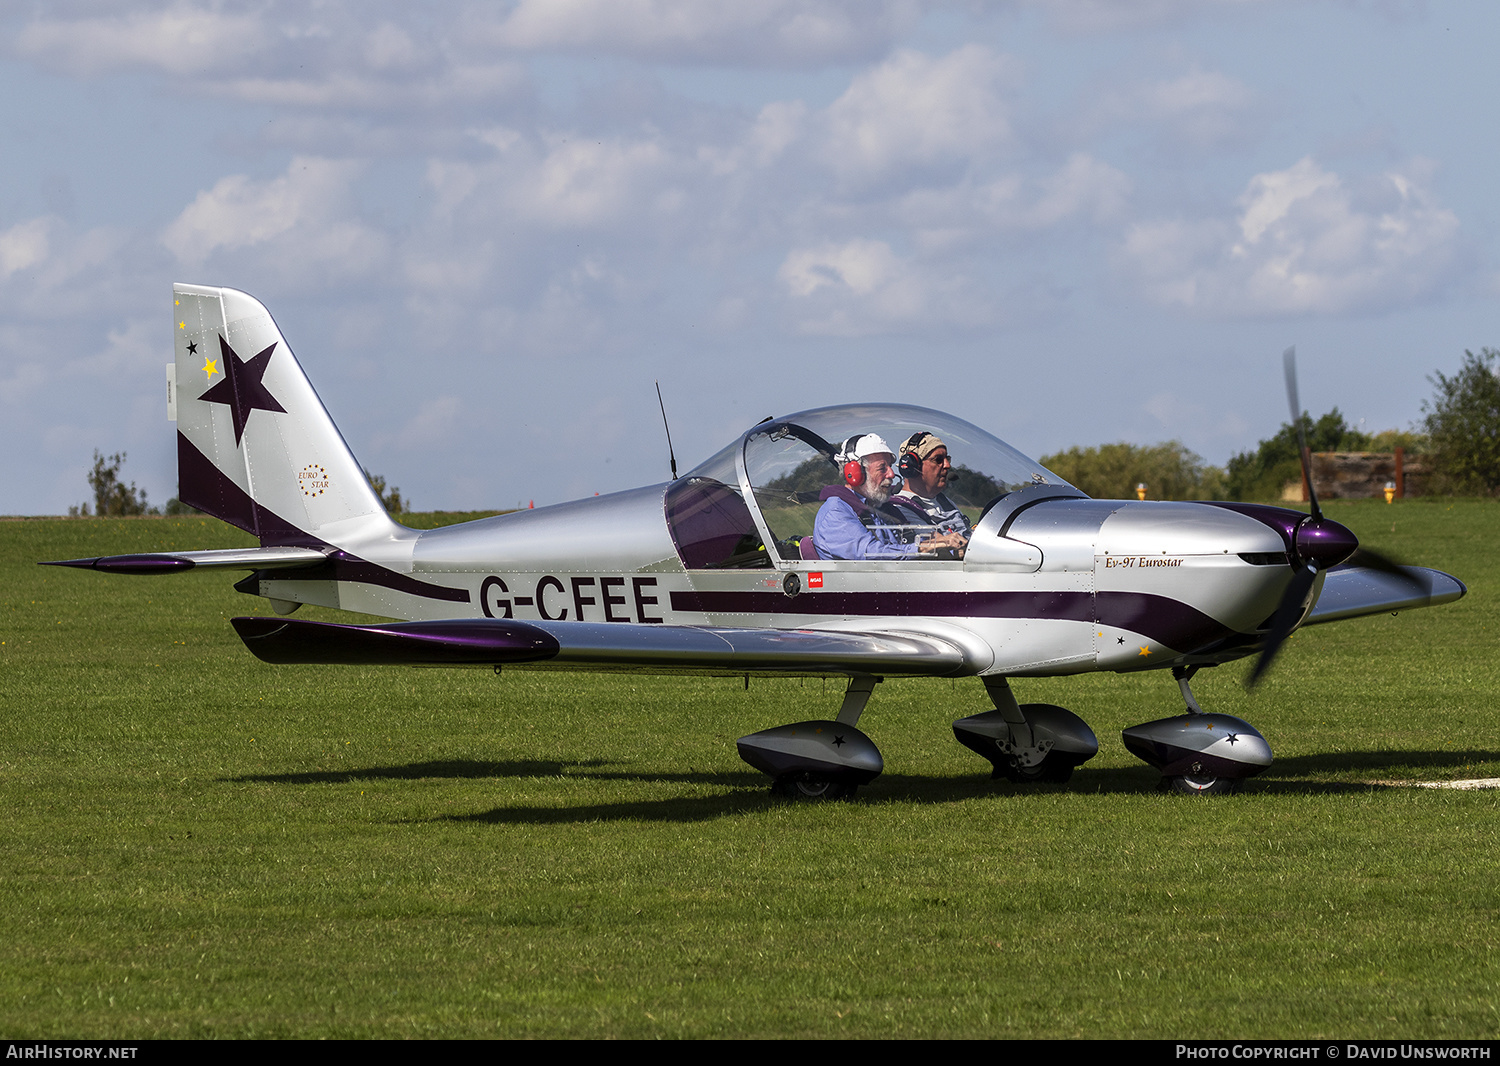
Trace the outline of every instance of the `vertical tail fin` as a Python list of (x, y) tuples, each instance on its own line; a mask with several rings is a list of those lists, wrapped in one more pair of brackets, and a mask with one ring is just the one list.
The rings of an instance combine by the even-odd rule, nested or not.
[(334, 543), (348, 535), (394, 525), (265, 307), (252, 297), (232, 289), (176, 284), (174, 288), (175, 384), (180, 500), (257, 535), (265, 545)]

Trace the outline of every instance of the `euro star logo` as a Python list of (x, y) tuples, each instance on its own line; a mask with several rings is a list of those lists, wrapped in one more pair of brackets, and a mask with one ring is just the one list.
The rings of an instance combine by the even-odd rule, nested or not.
[(324, 495), (331, 485), (326, 470), (321, 464), (309, 464), (300, 471), (298, 477), (301, 488), (305, 496), (316, 497)]

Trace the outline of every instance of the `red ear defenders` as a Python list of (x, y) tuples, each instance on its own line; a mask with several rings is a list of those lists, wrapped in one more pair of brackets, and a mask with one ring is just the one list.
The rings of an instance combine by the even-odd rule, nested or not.
[[(865, 480), (865, 472), (862, 461), (856, 458), (851, 458), (842, 464), (842, 474), (845, 484), (852, 488), (857, 488), (862, 485)], [(842, 455), (851, 456), (863, 434), (857, 434), (844, 441), (839, 450)]]
[(903, 479), (908, 480), (921, 475), (923, 459), (914, 451), (927, 439), (933, 435), (928, 431), (919, 431), (908, 438), (902, 447), (902, 454), (897, 468)]

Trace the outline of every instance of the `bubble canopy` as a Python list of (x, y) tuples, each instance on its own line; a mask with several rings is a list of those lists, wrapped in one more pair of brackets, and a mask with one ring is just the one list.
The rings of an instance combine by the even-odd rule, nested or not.
[[(668, 522), (688, 568), (776, 565), (773, 560), (798, 559), (799, 540), (812, 534), (821, 489), (841, 481), (834, 458), (844, 440), (857, 434), (874, 433), (885, 439), (895, 454), (910, 436), (925, 431), (937, 435), (947, 447), (953, 466), (946, 495), (975, 521), (985, 506), (1004, 494), (1035, 484), (1068, 485), (1063, 479), (993, 435), (964, 420), (935, 410), (906, 405), (868, 404), (819, 408), (765, 421), (686, 474), (667, 494)], [(769, 552), (751, 509), (758, 513), (775, 548)], [(716, 522), (703, 519), (709, 511), (717, 516)]]

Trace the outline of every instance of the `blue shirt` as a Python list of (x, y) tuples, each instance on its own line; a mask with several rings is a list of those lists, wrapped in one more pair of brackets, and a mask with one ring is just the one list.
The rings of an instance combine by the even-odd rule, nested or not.
[(915, 543), (903, 543), (904, 531), (898, 519), (871, 508), (867, 502), (852, 490), (840, 485), (823, 489), (824, 502), (815, 519), (814, 542), (821, 557), (839, 559), (907, 559), (919, 553)]

